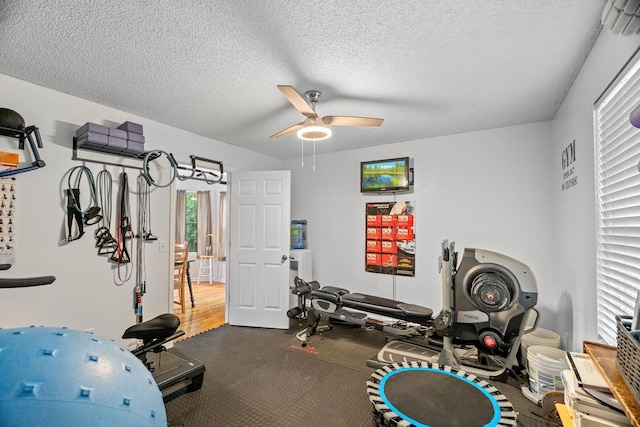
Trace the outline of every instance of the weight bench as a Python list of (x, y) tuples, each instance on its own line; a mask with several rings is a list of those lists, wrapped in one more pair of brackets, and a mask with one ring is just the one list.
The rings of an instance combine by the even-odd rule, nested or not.
[(296, 336), (306, 346), (306, 338), (331, 327), (317, 328), (322, 315), (332, 319), (403, 336), (415, 335), (422, 332), (424, 328), (430, 327), (433, 322), (433, 312), (430, 308), (389, 299), (360, 293), (350, 293), (347, 289), (331, 286), (320, 287), (317, 281), (307, 282), (296, 276), (292, 292), (299, 297), (300, 306), (288, 311), (289, 317), (307, 317), (307, 328)]

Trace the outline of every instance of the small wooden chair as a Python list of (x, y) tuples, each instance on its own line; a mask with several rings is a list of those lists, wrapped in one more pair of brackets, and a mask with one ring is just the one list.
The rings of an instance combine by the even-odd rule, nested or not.
[[(179, 304), (183, 314), (185, 311), (185, 282), (188, 259), (188, 244), (186, 243), (175, 244), (174, 275), (174, 303)], [(175, 299), (175, 290), (178, 290), (178, 300)]]

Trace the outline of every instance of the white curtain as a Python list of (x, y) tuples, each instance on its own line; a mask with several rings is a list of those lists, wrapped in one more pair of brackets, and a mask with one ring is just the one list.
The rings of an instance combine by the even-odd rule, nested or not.
[(186, 241), (186, 190), (177, 190), (176, 210), (175, 231), (175, 242), (182, 242)]
[(198, 232), (197, 243), (197, 250), (198, 256), (207, 255), (212, 254), (206, 252), (206, 247), (212, 248), (212, 239), (213, 235), (212, 224), (210, 191), (197, 191), (197, 228)]

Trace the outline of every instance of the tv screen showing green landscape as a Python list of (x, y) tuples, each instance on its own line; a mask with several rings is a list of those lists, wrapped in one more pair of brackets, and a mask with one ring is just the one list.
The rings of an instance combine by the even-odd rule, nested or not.
[(405, 191), (409, 190), (409, 157), (407, 157), (361, 162), (361, 192), (370, 192)]

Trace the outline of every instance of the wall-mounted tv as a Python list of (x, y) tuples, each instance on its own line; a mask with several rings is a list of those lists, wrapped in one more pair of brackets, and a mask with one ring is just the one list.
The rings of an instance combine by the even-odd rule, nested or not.
[(365, 193), (370, 192), (400, 192), (409, 190), (411, 183), (409, 177), (410, 170), (409, 161), (409, 157), (402, 157), (398, 158), (361, 162), (360, 172), (361, 184), (361, 192)]

